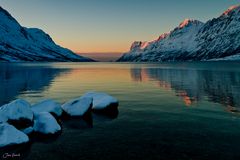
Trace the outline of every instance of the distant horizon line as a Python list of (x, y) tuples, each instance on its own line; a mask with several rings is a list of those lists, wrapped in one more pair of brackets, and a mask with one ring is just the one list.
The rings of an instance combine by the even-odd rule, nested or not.
[(127, 52), (129, 51), (119, 52), (79, 52), (73, 51), (77, 54), (123, 54)]
[(125, 53), (119, 52), (112, 53), (106, 52), (106, 53), (104, 52), (100, 52), (96, 53), (96, 52), (94, 53), (76, 53), (79, 55), (87, 57), (93, 59), (97, 61), (104, 62), (112, 62), (117, 60)]

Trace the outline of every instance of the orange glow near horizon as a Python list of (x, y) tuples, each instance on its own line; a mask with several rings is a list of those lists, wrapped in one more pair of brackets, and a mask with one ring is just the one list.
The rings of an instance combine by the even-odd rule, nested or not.
[(87, 41), (77, 42), (70, 41), (66, 40), (59, 40), (59, 38), (55, 40), (58, 45), (59, 43), (59, 45), (69, 49), (76, 53), (97, 53), (101, 54), (110, 53), (124, 53), (129, 51), (130, 47), (132, 42), (128, 41), (120, 43), (114, 42), (108, 43), (110, 42), (97, 42), (87, 43)]

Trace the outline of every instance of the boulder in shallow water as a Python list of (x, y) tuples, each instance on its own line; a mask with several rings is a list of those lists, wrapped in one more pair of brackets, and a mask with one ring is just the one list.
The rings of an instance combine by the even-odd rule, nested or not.
[(34, 127), (27, 127), (29, 128), (21, 129), (22, 132), (28, 135), (29, 135), (34, 131), (33, 128)]
[(50, 113), (46, 112), (43, 112), (39, 113), (35, 113), (34, 116), (34, 123), (33, 130), (38, 133), (45, 134), (55, 134), (62, 130), (61, 129), (60, 125), (58, 124), (56, 120)]
[(31, 108), (34, 113), (48, 112), (55, 115), (59, 117), (60, 116), (62, 115), (62, 110), (61, 105), (53, 100), (49, 99), (47, 100), (45, 100), (38, 103), (32, 106), (32, 108)]
[(5, 147), (7, 146), (20, 144), (27, 143), (29, 140), (28, 136), (24, 133), (18, 130), (13, 126), (7, 123), (0, 123), (0, 147)]
[(13, 101), (8, 104), (4, 105), (5, 106), (0, 107), (0, 122), (8, 122), (12, 124), (16, 127), (18, 128), (30, 126), (32, 123), (33, 117), (33, 113), (30, 106), (31, 106), (27, 101), (20, 99)]
[(65, 103), (65, 104), (62, 105), (63, 110), (68, 114), (71, 116), (83, 116), (91, 109), (92, 105), (92, 98), (90, 97), (81, 97), (76, 99), (75, 99)]
[(117, 109), (118, 105), (118, 100), (115, 98), (105, 93), (97, 92), (89, 92), (85, 94), (84, 93), (83, 97), (88, 97), (93, 98), (93, 104), (92, 109), (95, 110), (100, 110), (113, 109)]

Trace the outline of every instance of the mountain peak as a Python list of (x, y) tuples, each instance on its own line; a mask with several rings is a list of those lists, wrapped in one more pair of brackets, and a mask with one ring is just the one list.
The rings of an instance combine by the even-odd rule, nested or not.
[(180, 23), (179, 28), (182, 28), (189, 24), (192, 20), (187, 18), (188, 19), (184, 19), (184, 21)]
[(130, 50), (134, 50), (141, 49), (145, 48), (147, 46), (148, 42), (144, 41), (146, 42), (138, 41), (136, 41), (132, 43)]
[(166, 38), (170, 33), (170, 32), (162, 34), (158, 37), (157, 41), (159, 41)]
[(118, 61), (148, 62), (179, 61), (203, 61), (215, 59), (230, 60), (239, 60), (240, 46), (239, 40), (240, 32), (240, 24), (239, 20), (240, 16), (240, 5), (236, 5), (231, 7), (226, 11), (221, 16), (208, 21), (205, 24), (197, 20), (186, 19), (178, 26), (168, 34), (168, 33), (161, 35), (157, 41), (153, 41), (147, 44), (142, 42), (135, 43), (132, 47), (133, 49), (128, 52), (121, 57)]
[(201, 24), (203, 23), (201, 22), (200, 21), (187, 18), (188, 19), (186, 19), (182, 22), (180, 24), (178, 28), (182, 29), (183, 28), (190, 25), (191, 24), (196, 24), (194, 25)]
[(193, 22), (195, 20), (190, 19), (186, 18), (188, 19), (185, 19), (180, 23), (179, 28), (183, 28)]
[(40, 29), (34, 28), (27, 28), (20, 25), (15, 18), (11, 16), (11, 14), (0, 6), (0, 61), (18, 62), (19, 61), (61, 61), (65, 62), (66, 61), (92, 61), (91, 59), (87, 58), (77, 55), (71, 51), (56, 44), (54, 42), (49, 35)]
[(228, 15), (233, 12), (238, 11), (240, 10), (240, 5), (236, 5), (232, 6), (226, 10), (223, 14), (224, 15)]

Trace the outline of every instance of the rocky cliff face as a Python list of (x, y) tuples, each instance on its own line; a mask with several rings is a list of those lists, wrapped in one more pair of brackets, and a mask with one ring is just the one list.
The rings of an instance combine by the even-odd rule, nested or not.
[(26, 28), (21, 26), (7, 11), (0, 7), (0, 61), (18, 62), (21, 61), (92, 61), (91, 59), (87, 58), (77, 55), (71, 51), (58, 45), (54, 43), (50, 36), (41, 30), (36, 28)]
[(118, 61), (195, 61), (215, 59), (216, 60), (220, 58), (224, 60), (225, 59), (231, 59), (228, 57), (232, 57), (231, 60), (235, 59), (239, 59), (240, 47), (240, 5), (236, 6), (233, 6), (223, 13), (220, 17), (212, 19), (205, 23), (195, 20), (185, 19), (180, 25), (170, 32), (162, 35), (157, 39), (151, 42), (134, 42), (129, 52), (123, 55)]

